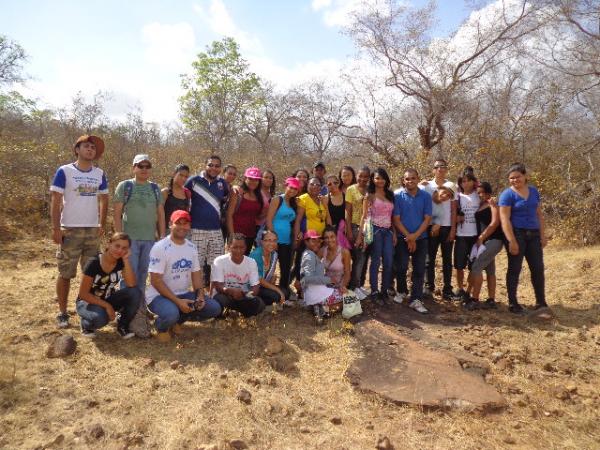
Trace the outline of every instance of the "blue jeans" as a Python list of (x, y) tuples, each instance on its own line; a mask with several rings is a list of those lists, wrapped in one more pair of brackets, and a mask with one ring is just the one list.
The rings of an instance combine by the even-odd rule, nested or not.
[(392, 268), (394, 251), (392, 230), (376, 226), (373, 226), (373, 241), (371, 245), (370, 283), (371, 291), (374, 292), (379, 291), (378, 286), (378, 275), (380, 263), (383, 263), (383, 270), (381, 288), (380, 292), (384, 293), (391, 287), (392, 275)]
[(145, 291), (147, 276), (148, 275), (149, 259), (150, 252), (155, 242), (148, 240), (132, 240), (130, 251), (131, 253), (129, 258), (132, 269), (136, 276), (137, 287), (143, 292)]
[[(211, 298), (206, 298), (205, 305), (201, 310), (193, 311), (190, 313), (182, 313), (175, 303), (168, 299), (159, 295), (152, 300), (148, 306), (151, 311), (158, 316), (155, 321), (155, 326), (158, 332), (165, 332), (171, 327), (176, 324), (180, 324), (186, 321), (200, 321), (216, 317), (221, 314), (221, 308), (218, 302)], [(196, 300), (196, 293), (190, 292), (177, 296), (182, 299)]]
[(518, 303), (517, 296), (517, 290), (524, 257), (526, 259), (530, 270), (531, 280), (534, 290), (537, 306), (546, 306), (545, 291), (545, 280), (543, 254), (543, 249), (541, 243), (541, 238), (539, 230), (531, 230), (515, 228), (514, 233), (515, 238), (519, 246), (519, 255), (514, 255), (508, 254), (508, 265), (506, 278), (506, 282), (509, 304), (513, 305)]
[(417, 239), (415, 252), (409, 253), (407, 242), (399, 235), (395, 253), (397, 272), (397, 288), (400, 293), (408, 294), (408, 290), (406, 277), (409, 265), (409, 259), (412, 259), (412, 283), (410, 301), (417, 300), (421, 300), (423, 292), (423, 288), (426, 268), (426, 262), (428, 251), (428, 238)]
[[(142, 300), (142, 292), (136, 287), (131, 288), (127, 287), (115, 292), (104, 301), (112, 305), (114, 310), (120, 312), (120, 320), (118, 325), (128, 329), (130, 323), (137, 311)], [(76, 300), (76, 310), (80, 318), (81, 324), (83, 329), (91, 331), (101, 328), (109, 322), (109, 317), (104, 308), (98, 305), (92, 304), (80, 299)]]

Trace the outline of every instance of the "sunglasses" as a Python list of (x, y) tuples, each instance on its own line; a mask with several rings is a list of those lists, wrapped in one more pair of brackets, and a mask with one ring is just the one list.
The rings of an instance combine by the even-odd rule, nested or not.
[(219, 168), (222, 166), (219, 164), (208, 163), (207, 166), (207, 167), (214, 168)]
[(447, 166), (443, 165), (441, 166), (434, 166), (434, 169), (447, 169)]
[(152, 167), (152, 165), (150, 164), (139, 164), (136, 166), (140, 169), (151, 169)]

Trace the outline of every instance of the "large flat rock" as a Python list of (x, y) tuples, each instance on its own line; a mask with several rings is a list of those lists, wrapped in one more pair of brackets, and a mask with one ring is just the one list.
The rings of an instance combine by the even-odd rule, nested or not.
[(506, 406), (506, 400), (480, 376), (462, 368), (458, 358), (446, 351), (434, 350), (375, 320), (369, 320), (356, 325), (355, 336), (362, 354), (347, 370), (346, 375), (350, 382), (361, 391), (375, 393), (394, 402), (432, 408), (457, 408), (471, 410), (493, 410)]

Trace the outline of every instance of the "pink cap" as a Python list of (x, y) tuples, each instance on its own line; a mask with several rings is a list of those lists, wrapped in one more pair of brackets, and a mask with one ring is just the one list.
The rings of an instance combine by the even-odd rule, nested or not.
[(300, 182), (297, 178), (293, 177), (288, 177), (285, 181), (285, 186), (291, 187), (291, 188), (299, 190), (300, 188)]
[(321, 236), (317, 231), (308, 229), (310, 230), (308, 230), (305, 232), (304, 237), (305, 240), (310, 239), (320, 239), (321, 237)]
[(252, 179), (256, 179), (261, 180), (262, 176), (261, 170), (257, 167), (250, 167), (245, 170), (244, 177)]

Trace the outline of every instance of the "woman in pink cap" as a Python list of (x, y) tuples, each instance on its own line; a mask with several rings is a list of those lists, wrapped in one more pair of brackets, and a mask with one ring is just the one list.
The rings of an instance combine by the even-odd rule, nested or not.
[(270, 231), (275, 232), (278, 238), (278, 256), (280, 275), (280, 288), (284, 293), (287, 299), (289, 299), (290, 293), (289, 285), (293, 252), (292, 243), (293, 245), (292, 227), (296, 217), (296, 209), (297, 207), (296, 198), (300, 189), (300, 181), (294, 177), (290, 177), (285, 180), (285, 189), (284, 194), (274, 197), (270, 204), (267, 214), (266, 221), (266, 228)]
[(273, 171), (269, 169), (262, 170), (261, 190), (261, 194), (263, 198), (263, 209), (257, 221), (257, 227), (261, 227), (265, 224), (267, 212), (271, 201), (275, 195), (276, 188), (276, 184), (275, 175)]
[(242, 185), (232, 190), (227, 211), (227, 229), (230, 236), (236, 233), (240, 233), (244, 235), (246, 240), (246, 255), (250, 254), (257, 232), (256, 222), (263, 209), (263, 198), (261, 194), (261, 185), (262, 175), (260, 169), (256, 167), (250, 167), (245, 171)]

